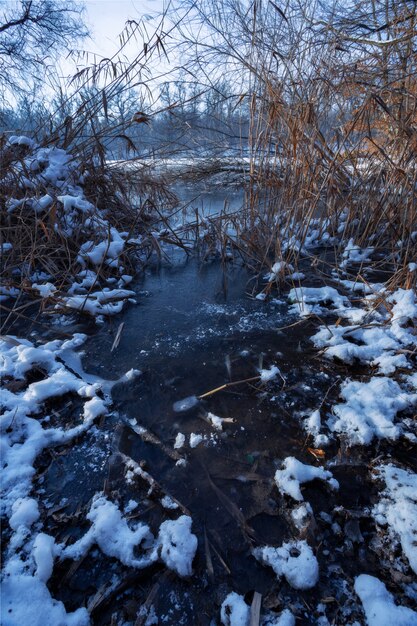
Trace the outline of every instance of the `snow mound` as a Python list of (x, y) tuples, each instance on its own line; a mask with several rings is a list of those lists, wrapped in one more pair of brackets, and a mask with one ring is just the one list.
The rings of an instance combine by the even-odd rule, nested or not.
[(386, 487), (380, 496), (380, 500), (374, 507), (372, 513), (378, 526), (388, 526), (390, 540), (396, 542), (399, 538), (403, 552), (407, 558), (412, 569), (417, 575), (417, 475), (407, 470), (397, 467), (391, 464), (376, 467), (376, 475), (385, 481)]
[(320, 304), (329, 305), (334, 309), (345, 309), (349, 299), (342, 295), (333, 287), (326, 286), (319, 288), (300, 287), (291, 289), (288, 295), (289, 302), (293, 303), (292, 312), (296, 313), (303, 317), (313, 314), (320, 314), (322, 311)]
[(22, 573), (3, 580), (1, 587), (1, 602), (2, 622), (3, 626), (21, 626), (25, 624), (33, 626), (89, 626), (90, 622), (89, 614), (85, 608), (81, 608), (72, 613), (67, 613), (63, 603), (52, 598), (46, 585), (41, 579)]
[(295, 500), (300, 502), (304, 500), (300, 487), (301, 484), (309, 482), (316, 479), (319, 479), (325, 482), (333, 489), (339, 489), (339, 484), (333, 477), (332, 473), (324, 468), (306, 465), (302, 463), (293, 457), (287, 457), (283, 462), (283, 469), (276, 471), (275, 476), (276, 483), (281, 494), (285, 494), (290, 496)]
[(385, 586), (378, 578), (368, 575), (362, 574), (355, 579), (355, 591), (362, 602), (368, 626), (417, 626), (417, 613), (406, 607), (395, 605), (392, 594), (389, 593)]
[(334, 407), (333, 411), (336, 417), (328, 423), (331, 430), (345, 435), (351, 445), (359, 444), (364, 445), (369, 444), (374, 438), (396, 440), (403, 430), (400, 424), (395, 424), (394, 420), (398, 412), (412, 406), (417, 403), (417, 394), (405, 392), (396, 381), (386, 377), (374, 377), (368, 382), (348, 381), (343, 384), (340, 394), (345, 402)]
[(197, 537), (191, 533), (192, 519), (188, 516), (184, 515), (175, 520), (169, 520), (162, 523), (159, 530), (156, 548), (153, 553), (154, 557), (158, 552), (167, 567), (175, 571), (182, 577), (191, 576), (192, 572), (192, 564), (197, 548)]
[(267, 546), (253, 549), (253, 554), (256, 559), (269, 566), (273, 569), (278, 578), (284, 576), (290, 585), (296, 589), (309, 589), (315, 586), (318, 581), (319, 575), (319, 569), (318, 562), (311, 548), (305, 540), (285, 543), (279, 548)]
[(230, 592), (221, 605), (221, 614), (220, 614), (222, 626), (248, 626), (250, 613), (250, 608), (246, 603), (243, 597), (235, 592)]
[(103, 553), (118, 560), (125, 565), (140, 569), (148, 566), (156, 559), (156, 555), (153, 556), (147, 553), (140, 558), (134, 556), (138, 548), (146, 549), (151, 547), (153, 543), (153, 537), (147, 525), (138, 522), (132, 530), (128, 525), (117, 506), (101, 494), (96, 494), (93, 500), (91, 508), (86, 518), (91, 521), (92, 525), (85, 535), (76, 542), (63, 550), (61, 556), (67, 558), (78, 559), (85, 555), (94, 544), (98, 545)]

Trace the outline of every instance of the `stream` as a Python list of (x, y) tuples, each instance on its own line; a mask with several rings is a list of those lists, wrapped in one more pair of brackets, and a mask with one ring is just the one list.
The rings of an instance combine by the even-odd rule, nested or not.
[[(273, 478), (283, 459), (292, 455), (306, 464), (318, 464), (308, 447), (312, 445), (301, 425), (301, 416), (336, 398), (338, 385), (347, 368), (319, 358), (309, 339), (319, 323), (311, 318), (300, 322), (290, 311), (285, 298), (257, 299), (254, 279), (244, 267), (188, 257), (177, 251), (163, 262), (155, 262), (130, 286), (136, 293), (136, 304), (130, 304), (121, 315), (100, 325), (70, 317), (62, 331), (88, 333), (83, 349), (83, 370), (107, 380), (116, 380), (133, 368), (142, 373), (114, 387), (112, 412), (63, 453), (46, 450), (38, 460), (36, 490), (43, 493), (48, 511), (46, 529), (61, 541), (79, 538), (86, 529), (85, 513), (94, 494), (101, 491), (118, 500), (130, 520), (143, 521), (156, 531), (163, 520), (178, 517), (178, 508), (191, 515), (198, 546), (191, 579), (182, 579), (164, 570), (160, 564), (136, 572), (95, 550), (75, 564), (65, 561), (57, 565), (48, 587), (69, 611), (96, 599), (90, 611), (94, 625), (115, 624), (112, 615), (122, 616), (126, 624), (215, 624), (223, 598), (233, 589), (250, 603), (255, 591), (262, 594), (264, 608), (276, 613), (288, 608), (298, 615), (298, 624), (316, 624), (321, 617), (335, 620), (343, 606), (344, 616), (338, 623), (350, 623), (359, 618), (357, 603), (346, 583), (363, 571), (378, 572), (378, 554), (366, 547), (375, 530), (372, 520), (363, 513), (376, 497), (376, 486), (369, 478), (368, 463), (374, 451), (347, 451), (333, 443), (326, 449), (326, 460), (333, 460), (332, 471), (341, 489), (332, 493), (318, 480), (302, 489), (314, 512), (314, 522), (303, 530), (320, 563), (320, 582), (311, 590), (296, 591), (250, 554), (256, 546), (278, 545), (299, 536), (290, 519), (291, 503), (279, 494)], [(203, 205), (211, 215), (222, 210), (225, 203), (234, 210), (242, 198), (239, 190), (231, 193), (205, 191), (193, 205)], [(125, 459), (133, 460), (156, 481), (158, 488), (151, 494), (145, 481), (126, 481)], [(202, 395), (225, 385), (224, 389), (189, 403), (188, 410), (177, 412), (173, 406), (181, 400)], [(278, 366), (280, 374), (266, 383), (256, 379), (260, 370)], [(219, 431), (209, 419), (212, 415), (226, 419)], [(183, 191), (182, 201), (193, 200), (195, 190), (189, 187)], [(164, 494), (176, 503), (174, 509), (160, 503)], [(69, 403), (60, 415), (69, 418), (75, 407)], [(184, 435), (184, 446), (174, 447), (179, 433)], [(404, 459), (411, 453), (404, 447), (396, 455)], [(118, 330), (121, 342), (111, 350)], [(143, 619), (136, 617), (144, 605)], [(235, 386), (228, 383), (249, 380)]]

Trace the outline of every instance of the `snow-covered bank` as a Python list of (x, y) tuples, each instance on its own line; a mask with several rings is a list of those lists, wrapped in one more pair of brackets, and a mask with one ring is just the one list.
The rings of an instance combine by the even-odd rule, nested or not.
[[(147, 525), (141, 523), (133, 524), (126, 519), (116, 504), (100, 492), (94, 496), (86, 520), (92, 524), (82, 537), (69, 545), (64, 545), (43, 530), (47, 505), (43, 497), (42, 481), (37, 481), (36, 461), (45, 449), (53, 447), (65, 448), (92, 428), (97, 419), (109, 416), (111, 409), (111, 390), (116, 383), (133, 379), (136, 373), (132, 370), (118, 381), (109, 382), (85, 373), (81, 366), (80, 355), (76, 350), (81, 347), (87, 337), (76, 334), (72, 339), (64, 341), (57, 340), (38, 345), (11, 336), (0, 340), (0, 363), (3, 387), (1, 399), (3, 413), (0, 417), (2, 478), (2, 504), (3, 532), (7, 537), (2, 574), (1, 596), (2, 623), (6, 626), (19, 626), (23, 623), (76, 626), (85, 626), (91, 622), (88, 611), (81, 607), (73, 612), (67, 612), (63, 604), (52, 597), (47, 586), (57, 560), (82, 559), (96, 544), (104, 554), (132, 568), (145, 568), (160, 560), (180, 576), (190, 576), (198, 540), (191, 532), (192, 519), (184, 515), (162, 523), (156, 539)], [(72, 398), (73, 411), (69, 423), (65, 423), (59, 415), (63, 398)]]
[[(103, 316), (118, 314), (135, 293), (126, 288), (132, 280), (140, 261), (145, 260), (153, 248), (157, 248), (160, 235), (156, 219), (152, 227), (144, 226), (139, 208), (126, 207), (126, 202), (120, 189), (121, 181), (113, 180), (109, 172), (94, 173), (94, 168), (76, 159), (64, 149), (53, 147), (40, 147), (32, 140), (25, 137), (10, 136), (1, 156), (8, 166), (3, 169), (2, 185), (10, 191), (1, 210), (8, 227), (6, 236), (11, 239), (2, 243), (3, 275), (0, 300), (17, 297), (21, 293), (42, 299), (51, 313), (72, 310), (90, 314), (100, 322)], [(87, 198), (87, 187), (93, 190), (93, 196), (100, 196), (102, 205), (98, 206)], [(113, 196), (103, 197), (106, 187)]]

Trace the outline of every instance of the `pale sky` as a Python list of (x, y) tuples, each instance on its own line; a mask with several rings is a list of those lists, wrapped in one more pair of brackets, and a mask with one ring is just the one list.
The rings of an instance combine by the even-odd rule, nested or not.
[(122, 31), (127, 20), (132, 19), (138, 20), (141, 17), (154, 14), (162, 10), (163, 6), (163, 0), (86, 0), (85, 3), (87, 11), (86, 17), (88, 26), (91, 31), (91, 40), (84, 43), (84, 47), (92, 52), (96, 52), (104, 56), (110, 56), (118, 51), (119, 43), (118, 36)]

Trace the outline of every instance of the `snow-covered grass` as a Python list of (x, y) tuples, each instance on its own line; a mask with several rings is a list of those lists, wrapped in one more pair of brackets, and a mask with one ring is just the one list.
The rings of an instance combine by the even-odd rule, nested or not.
[(118, 314), (133, 293), (124, 289), (153, 250), (158, 251), (164, 230), (163, 218), (159, 217), (150, 226), (142, 217), (142, 207), (133, 208), (129, 200), (130, 190), (121, 173), (104, 165), (100, 168), (57, 147), (40, 147), (33, 140), (11, 136), (3, 148), (0, 157), (4, 166), (2, 173), (2, 187), (8, 191), (1, 199), (1, 212), (8, 225), (8, 241), (2, 244), (3, 276), (2, 295), (12, 297), (22, 292), (29, 296), (44, 300), (43, 306), (56, 307), (63, 310), (71, 309), (97, 316)]

